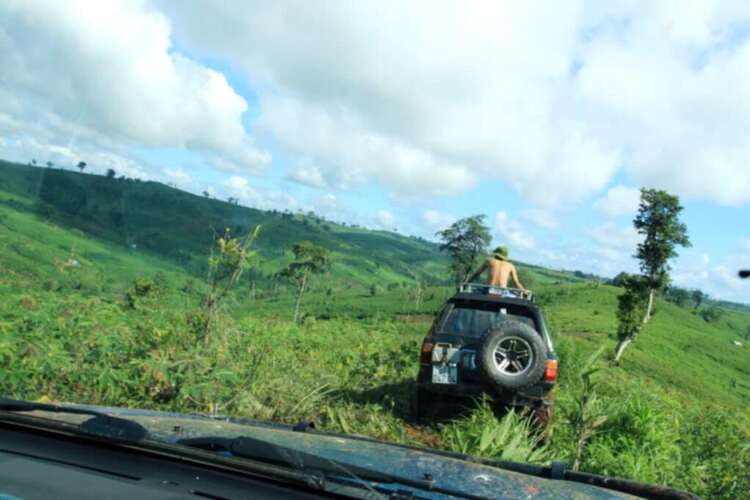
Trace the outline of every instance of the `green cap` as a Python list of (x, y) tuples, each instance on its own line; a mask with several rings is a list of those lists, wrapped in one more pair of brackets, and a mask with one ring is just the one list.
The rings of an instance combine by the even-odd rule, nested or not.
[(508, 251), (507, 247), (503, 246), (499, 246), (494, 249), (492, 253), (495, 258), (502, 260), (507, 260), (508, 255)]

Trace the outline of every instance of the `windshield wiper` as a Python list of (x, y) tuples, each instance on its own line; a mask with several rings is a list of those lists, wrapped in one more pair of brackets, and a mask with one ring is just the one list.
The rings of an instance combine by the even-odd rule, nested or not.
[(67, 414), (91, 415), (93, 418), (86, 420), (77, 426), (78, 430), (86, 434), (109, 439), (131, 442), (139, 442), (148, 436), (148, 430), (138, 423), (122, 418), (112, 416), (93, 410), (52, 404), (32, 402), (0, 398), (0, 411), (12, 413), (22, 413), (38, 411)]
[[(209, 436), (197, 438), (189, 438), (178, 440), (176, 444), (258, 461), (280, 465), (297, 470), (320, 472), (328, 480), (367, 487), (369, 482), (404, 486), (465, 498), (482, 498), (456, 490), (436, 486), (436, 481), (430, 476), (417, 480), (369, 469), (326, 458), (273, 443), (249, 437), (240, 437), (230, 438)], [(384, 491), (378, 487), (373, 488), (381, 490), (376, 493), (388, 495), (397, 492), (392, 490)]]

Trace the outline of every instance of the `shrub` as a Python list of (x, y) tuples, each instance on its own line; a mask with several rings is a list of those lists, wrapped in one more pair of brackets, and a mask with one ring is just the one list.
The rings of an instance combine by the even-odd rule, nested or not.
[(542, 437), (534, 431), (529, 418), (511, 410), (498, 421), (488, 402), (484, 400), (470, 415), (443, 426), (440, 433), (443, 446), (452, 451), (494, 459), (530, 463), (545, 463), (554, 457), (548, 445), (542, 443)]
[(724, 311), (716, 306), (712, 306), (707, 308), (703, 308), (700, 312), (700, 316), (707, 322), (711, 323), (715, 323), (719, 321), (723, 317)]

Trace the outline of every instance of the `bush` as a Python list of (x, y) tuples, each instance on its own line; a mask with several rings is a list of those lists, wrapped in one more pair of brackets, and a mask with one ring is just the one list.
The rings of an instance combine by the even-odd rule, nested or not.
[(498, 420), (488, 402), (484, 400), (467, 418), (460, 419), (443, 426), (440, 433), (443, 447), (456, 452), (494, 459), (528, 463), (544, 463), (553, 458), (553, 454), (547, 445), (542, 443), (542, 437), (534, 431), (530, 419), (512, 410)]
[(145, 277), (138, 277), (134, 280), (130, 289), (126, 292), (125, 297), (128, 306), (132, 309), (137, 309), (142, 302), (148, 297), (152, 295), (157, 289), (156, 283), (150, 279)]
[(726, 411), (713, 408), (706, 408), (685, 419), (686, 425), (682, 435), (683, 455), (702, 470), (703, 485), (694, 489), (708, 498), (724, 498), (729, 499), (740, 498), (750, 491), (750, 446), (750, 431), (737, 425), (735, 416)]
[(610, 284), (614, 286), (620, 287), (624, 287), (629, 278), (633, 275), (630, 274), (625, 272), (619, 272), (610, 282)]
[(719, 321), (723, 317), (724, 311), (716, 306), (712, 306), (707, 308), (703, 308), (700, 312), (700, 316), (707, 322), (711, 323), (715, 323)]

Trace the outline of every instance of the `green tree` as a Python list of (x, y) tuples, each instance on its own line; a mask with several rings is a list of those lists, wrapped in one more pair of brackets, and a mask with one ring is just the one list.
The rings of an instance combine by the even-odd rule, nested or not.
[[(635, 256), (639, 261), (642, 277), (638, 280), (639, 284), (637, 293), (632, 289), (634, 281), (629, 282), (630, 290), (626, 287), (624, 295), (628, 295), (627, 301), (638, 300), (645, 294), (645, 307), (643, 313), (642, 324), (646, 324), (651, 317), (655, 294), (665, 288), (669, 283), (670, 260), (678, 255), (675, 246), (690, 247), (686, 225), (678, 219), (683, 208), (679, 202), (679, 198), (664, 191), (644, 188), (641, 192), (641, 198), (638, 212), (633, 222), (638, 233), (645, 238), (638, 245)], [(619, 361), (625, 349), (634, 339), (641, 328), (631, 329), (628, 324), (628, 328), (618, 328), (619, 341), (615, 351), (615, 363)]]
[(293, 251), (295, 258), (287, 267), (280, 272), (280, 276), (286, 278), (296, 286), (297, 290), (297, 297), (295, 302), (294, 315), (294, 321), (298, 323), (301, 302), (304, 294), (309, 284), (310, 276), (314, 274), (320, 274), (328, 269), (330, 262), (327, 250), (308, 241), (304, 241), (294, 245)]
[(700, 316), (707, 322), (711, 323), (715, 323), (719, 321), (723, 317), (724, 311), (720, 308), (716, 306), (710, 306), (712, 307), (703, 308), (700, 312)]
[(111, 169), (107, 169), (106, 176), (109, 179), (114, 179), (116, 174), (116, 173), (113, 169), (109, 168)]
[(86, 162), (82, 161), (79, 161), (77, 165), (77, 168), (82, 172), (83, 172), (87, 165)]
[(615, 276), (611, 281), (611, 285), (619, 287), (624, 287), (627, 280), (631, 275), (625, 272), (621, 272)]
[(689, 291), (682, 288), (669, 286), (665, 293), (665, 299), (681, 307), (685, 307), (689, 304), (691, 299), (691, 295)]
[(623, 293), (618, 296), (618, 305), (616, 313), (618, 324), (617, 337), (618, 335), (618, 344), (615, 353), (615, 362), (619, 362), (622, 353), (629, 343), (633, 341), (640, 332), (643, 325), (643, 320), (647, 299), (649, 293), (647, 285), (643, 277), (635, 275), (629, 275), (624, 278), (621, 286), (625, 289)]
[(479, 259), (485, 255), (491, 240), (489, 229), (484, 223), (485, 215), (475, 215), (457, 221), (447, 228), (435, 234), (443, 240), (439, 250), (448, 252), (451, 258), (451, 269), (457, 286), (464, 282), (470, 275), (473, 269), (477, 264)]
[(702, 303), (705, 298), (705, 296), (701, 290), (694, 290), (692, 293), (692, 297), (694, 308), (694, 309), (698, 309)]

